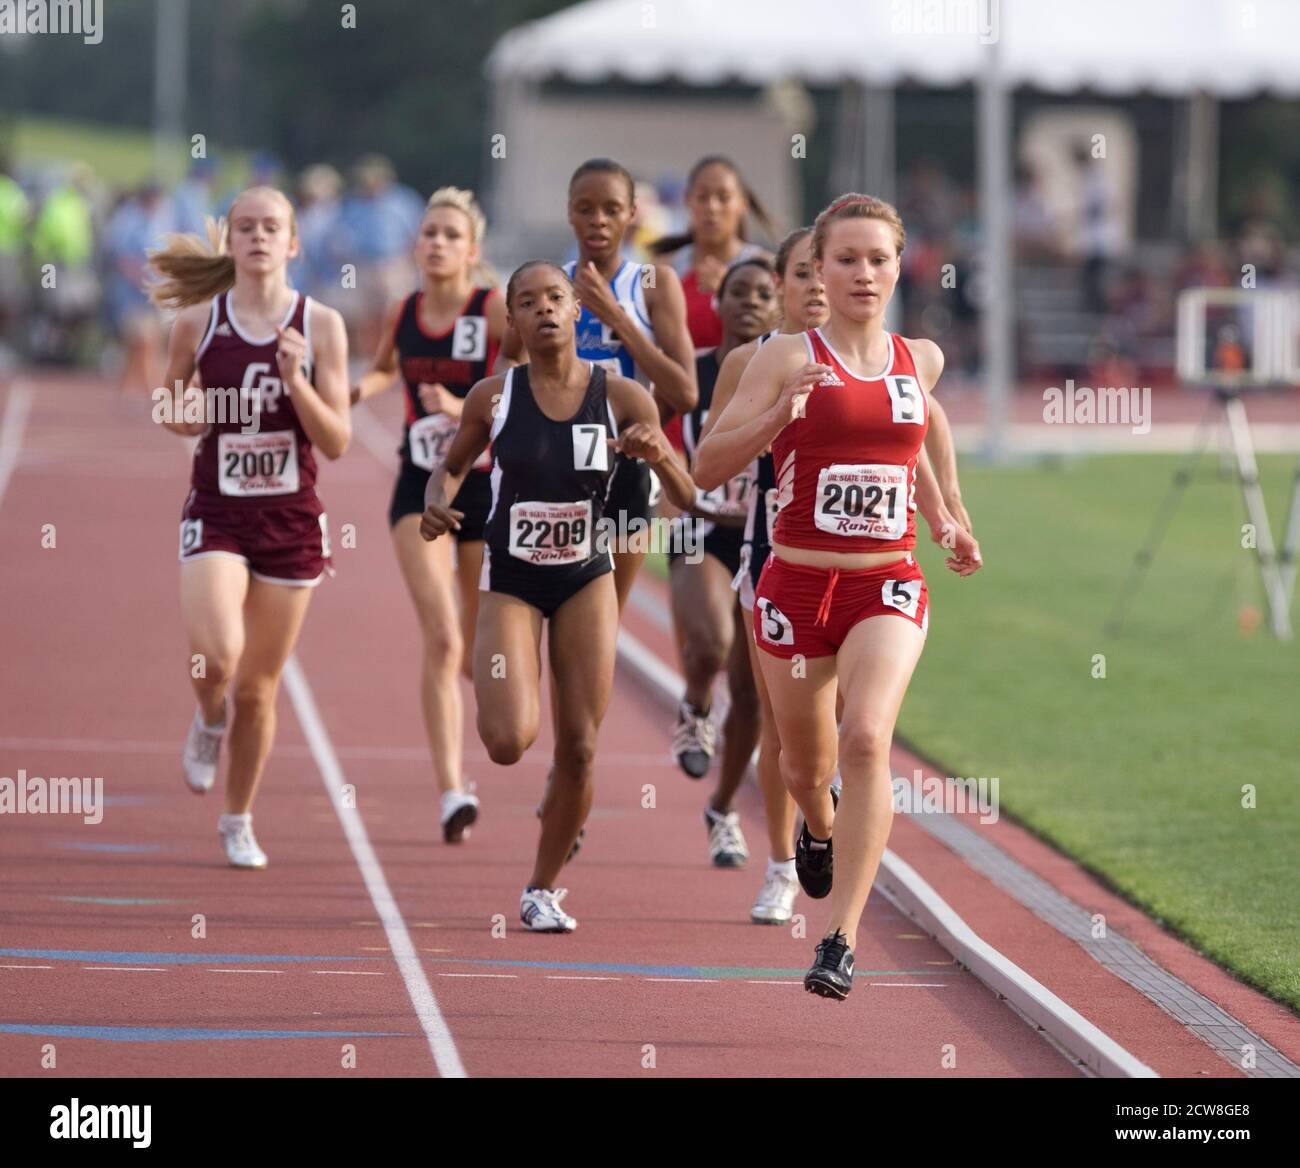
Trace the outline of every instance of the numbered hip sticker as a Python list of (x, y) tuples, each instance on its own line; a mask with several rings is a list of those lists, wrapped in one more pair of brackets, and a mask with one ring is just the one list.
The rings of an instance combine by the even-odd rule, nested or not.
[(327, 560), (331, 558), (331, 551), (328, 530), (327, 513), (322, 513), (319, 517), (319, 523), (321, 535), (321, 550), (322, 558)]
[(761, 620), (760, 630), (763, 639), (773, 644), (794, 645), (793, 628), (788, 618), (767, 599), (759, 598), (756, 602), (756, 610)]
[(884, 380), (890, 396), (893, 422), (922, 424), (925, 420), (924, 395), (916, 379), (907, 375), (887, 375)]
[(457, 319), (454, 328), (451, 355), (453, 359), (473, 361), (484, 360), (486, 353), (488, 330), (486, 317), (478, 316), (463, 316)]
[(910, 617), (915, 618), (921, 592), (922, 582), (918, 580), (886, 580), (882, 586), (882, 602), (886, 605), (897, 609)]
[(609, 469), (609, 464), (606, 427), (601, 424), (574, 424), (572, 428), (574, 459), (574, 469), (581, 471), (597, 471), (604, 472)]
[(202, 519), (183, 520), (180, 525), (180, 555), (182, 559), (198, 550), (202, 544)]

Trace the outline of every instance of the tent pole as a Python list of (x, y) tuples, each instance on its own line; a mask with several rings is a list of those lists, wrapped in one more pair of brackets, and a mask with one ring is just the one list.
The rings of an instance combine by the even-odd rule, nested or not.
[(1195, 91), (1188, 99), (1188, 223), (1191, 237), (1197, 241), (1214, 239), (1217, 235), (1218, 205), (1218, 170), (1219, 110), (1217, 98), (1203, 91)]
[(986, 300), (980, 317), (985, 387), (985, 455), (990, 461), (1000, 462), (1006, 459), (1008, 413), (1015, 374), (1013, 339), (1014, 293), (1009, 215), (1013, 197), (1010, 181), (1011, 101), (1001, 75), (997, 38), (985, 44), (985, 67), (980, 77), (977, 130), (977, 146), (981, 216), (984, 233), (984, 260), (986, 268)]

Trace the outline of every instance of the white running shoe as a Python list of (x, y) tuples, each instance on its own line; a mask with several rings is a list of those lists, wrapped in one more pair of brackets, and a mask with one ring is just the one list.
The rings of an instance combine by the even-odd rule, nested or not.
[(754, 923), (778, 925), (787, 923), (792, 919), (794, 902), (800, 887), (796, 877), (787, 876), (779, 869), (769, 864), (766, 879), (751, 910), (751, 919)]
[(469, 838), (469, 828), (478, 818), (479, 801), (476, 796), (463, 791), (448, 791), (443, 793), (441, 801), (441, 824), (445, 843), (458, 843)]
[(705, 820), (709, 833), (709, 854), (712, 865), (722, 868), (742, 868), (748, 860), (749, 852), (740, 824), (739, 814), (733, 810), (724, 816), (706, 808)]
[(831, 782), (830, 787), (837, 806), (839, 798), (842, 793), (843, 782), (841, 773), (837, 770)]
[(567, 895), (568, 889), (526, 889), (521, 896), (520, 909), (521, 923), (531, 931), (571, 933), (577, 926), (578, 922), (560, 907), (560, 903)]
[(201, 710), (197, 710), (187, 736), (182, 757), (184, 777), (189, 788), (195, 793), (204, 794), (213, 787), (217, 773), (221, 742), (226, 729), (225, 722), (216, 727), (210, 727), (204, 721)]
[(252, 832), (251, 816), (222, 816), (219, 822), (219, 829), (229, 864), (235, 868), (264, 869), (268, 864), (268, 857), (260, 848)]
[(699, 712), (688, 702), (684, 700), (679, 705), (678, 719), (674, 727), (671, 750), (674, 760), (687, 776), (693, 779), (700, 779), (707, 773), (716, 747), (716, 731), (711, 712)]

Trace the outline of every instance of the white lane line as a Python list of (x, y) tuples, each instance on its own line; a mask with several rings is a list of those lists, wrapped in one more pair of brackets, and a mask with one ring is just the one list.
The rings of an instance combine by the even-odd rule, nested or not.
[(942, 983), (877, 983), (873, 982), (868, 984), (873, 987), (886, 986), (896, 986), (906, 988), (949, 988)]
[(382, 972), (374, 971), (338, 970), (317, 970), (312, 972), (319, 975), (337, 975), (360, 976), (385, 976)]
[[(888, 848), (884, 850), (876, 885), (903, 912), (935, 937), (939, 944), (986, 985), (1002, 995), (1031, 1022), (1042, 1028), (1062, 1047), (1096, 1074), (1115, 1077), (1158, 1077), (1157, 1073), (979, 936), (914, 869)], [(624, 629), (619, 629), (618, 654), (652, 688), (661, 702), (675, 710), (685, 682), (661, 659)], [(756, 982), (752, 984), (801, 984)]]
[(751, 980), (747, 979), (746, 984), (769, 985), (775, 985), (798, 986), (804, 983), (797, 981), (782, 981), (765, 979), (763, 980)]
[(24, 434), (34, 394), (32, 388), (24, 382), (16, 381), (10, 387), (2, 422), (0, 420), (0, 503), (2, 503), (14, 470), (21, 455)]
[(221, 969), (211, 968), (206, 971), (214, 973), (237, 974), (272, 974), (279, 975), (284, 973), (284, 970), (244, 969)]
[(647, 978), (640, 979), (647, 982), (679, 983), (715, 984), (719, 979), (696, 978), (688, 978), (684, 977), (676, 978), (669, 977), (665, 978)]
[(124, 972), (168, 972), (167, 969), (155, 967), (111, 967), (90, 966), (81, 968), (84, 970), (90, 970)]
[(599, 981), (613, 981), (624, 980), (620, 977), (604, 976), (578, 975), (545, 975), (547, 980), (576, 980)]
[(47, 965), (17, 965), (7, 964), (5, 965), (0, 965), (0, 969), (10, 969), (14, 970), (29, 969), (34, 969), (47, 970), (55, 967)]
[(437, 976), (452, 978), (482, 978), (505, 979), (515, 979), (519, 975), (508, 974), (486, 973), (468, 973), (442, 972)]
[(369, 894), (386, 933), (389, 946), (439, 1071), (443, 1077), (468, 1077), (451, 1034), (425, 974), (424, 968), (370, 841), (359, 812), (353, 807), (345, 807), (344, 790), (345, 778), (304, 673), (295, 655), (290, 657), (283, 672), (284, 683)]

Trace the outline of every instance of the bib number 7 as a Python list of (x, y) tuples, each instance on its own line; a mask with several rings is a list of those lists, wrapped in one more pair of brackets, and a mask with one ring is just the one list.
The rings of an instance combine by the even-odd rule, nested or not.
[(608, 429), (602, 424), (574, 424), (572, 428), (572, 434), (575, 470), (604, 472), (608, 470), (608, 461), (609, 449), (606, 442)]

